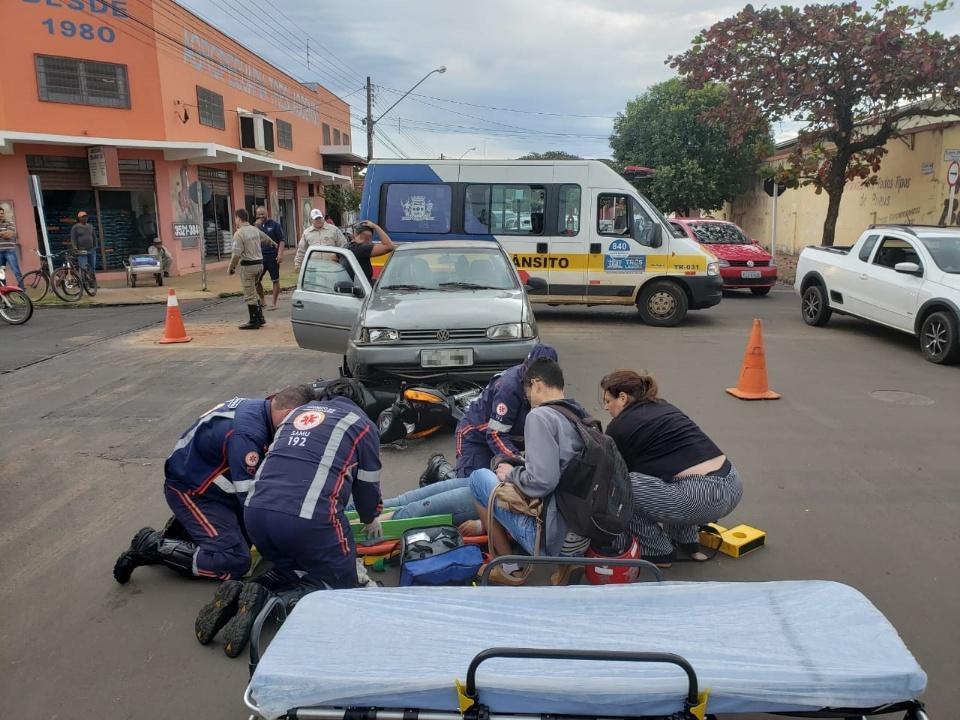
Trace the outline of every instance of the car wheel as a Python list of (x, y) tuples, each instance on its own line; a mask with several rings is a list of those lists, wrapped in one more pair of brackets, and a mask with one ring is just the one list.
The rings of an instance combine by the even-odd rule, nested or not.
[(660, 327), (670, 327), (678, 325), (686, 317), (688, 306), (688, 301), (686, 293), (680, 286), (673, 282), (664, 280), (655, 280), (647, 283), (641, 291), (637, 302), (637, 306), (642, 319), (647, 324)]
[(939, 364), (953, 364), (960, 360), (960, 339), (958, 339), (958, 323), (953, 314), (946, 311), (938, 311), (929, 315), (924, 321), (921, 328), (920, 337), (921, 352), (926, 360)]
[(832, 315), (832, 311), (827, 302), (825, 290), (820, 284), (815, 284), (808, 287), (803, 293), (801, 303), (803, 320), (809, 325), (814, 326), (822, 326), (826, 325)]
[(756, 287), (750, 289), (752, 294), (755, 296), (765, 296), (769, 294), (772, 288), (770, 287)]

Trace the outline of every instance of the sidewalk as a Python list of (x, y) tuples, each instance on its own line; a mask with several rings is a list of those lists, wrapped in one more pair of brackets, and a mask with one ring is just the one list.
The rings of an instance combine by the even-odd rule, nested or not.
[[(153, 304), (166, 304), (169, 288), (175, 289), (178, 301), (237, 297), (241, 295), (239, 274), (229, 275), (227, 267), (207, 272), (207, 291), (201, 290), (201, 274), (197, 273), (176, 277), (164, 278), (164, 284), (161, 288), (154, 284), (132, 288), (126, 287), (123, 280), (102, 281), (96, 296), (92, 298), (84, 294), (80, 301), (73, 303), (63, 302), (51, 291), (36, 307), (87, 307)], [(297, 276), (292, 264), (284, 262), (281, 266), (280, 283), (284, 290), (295, 287)], [(271, 292), (272, 283), (267, 275), (263, 282), (268, 298)]]

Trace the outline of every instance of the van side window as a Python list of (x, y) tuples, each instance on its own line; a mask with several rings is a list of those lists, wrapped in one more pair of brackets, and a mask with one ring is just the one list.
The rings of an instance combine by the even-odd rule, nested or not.
[(450, 232), (452, 199), (451, 186), (442, 184), (391, 183), (387, 188), (384, 215), (384, 226), (390, 232), (441, 234)]
[(865, 241), (858, 255), (859, 259), (864, 262), (869, 262), (871, 253), (879, 238), (879, 235), (870, 235)]
[(465, 195), (464, 230), (469, 234), (527, 235), (542, 235), (544, 225), (545, 187), (537, 185), (467, 185)]
[(579, 233), (580, 225), (581, 199), (581, 188), (577, 185), (561, 185), (559, 189), (559, 209), (558, 226), (560, 234), (566, 236), (575, 236)]
[(614, 194), (600, 194), (598, 198), (597, 217), (597, 233), (603, 235), (629, 237), (630, 233), (629, 196)]

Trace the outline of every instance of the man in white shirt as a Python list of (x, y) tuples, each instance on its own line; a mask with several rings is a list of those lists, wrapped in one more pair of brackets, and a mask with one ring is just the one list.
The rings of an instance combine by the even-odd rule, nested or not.
[(148, 253), (152, 256), (158, 259), (162, 266), (163, 273), (165, 277), (169, 277), (173, 260), (171, 255), (168, 250), (164, 247), (162, 241), (159, 237), (155, 237), (151, 245), (148, 249)]
[(325, 222), (323, 211), (315, 208), (310, 212), (311, 226), (304, 230), (298, 245), (294, 261), (294, 270), (299, 270), (307, 250), (311, 245), (321, 245), (341, 247), (347, 247), (347, 242), (341, 231), (333, 225)]

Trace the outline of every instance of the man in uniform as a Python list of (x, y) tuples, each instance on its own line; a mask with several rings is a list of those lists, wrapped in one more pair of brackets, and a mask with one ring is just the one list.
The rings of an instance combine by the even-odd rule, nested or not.
[(309, 401), (314, 396), (310, 386), (291, 386), (282, 390), (268, 400), (235, 398), (219, 405), (204, 414), (181, 436), (164, 465), (165, 479), (164, 494), (175, 518), (163, 533), (146, 526), (135, 535), (129, 549), (119, 556), (113, 571), (117, 583), (126, 584), (135, 568), (146, 565), (162, 564), (184, 575), (224, 580), (240, 577), (249, 570), (251, 560), (248, 541), (243, 528), (243, 503), (255, 473), (278, 426), (291, 410)]
[(480, 395), (467, 408), (463, 418), (459, 421), (455, 432), (456, 452), (456, 468), (452, 467), (442, 454), (436, 454), (429, 459), (427, 469), (421, 476), (421, 486), (452, 478), (467, 478), (476, 469), (489, 468), (493, 457), (518, 458), (521, 453), (512, 437), (522, 436), (526, 417), (530, 409), (523, 390), (523, 378), (527, 369), (534, 360), (542, 357), (557, 361), (559, 356), (553, 346), (538, 343), (531, 351), (523, 363), (508, 369), (491, 380)]
[(265, 305), (265, 294), (262, 282), (265, 275), (269, 273), (272, 283), (272, 305), (267, 306), (267, 310), (276, 310), (281, 289), (280, 282), (280, 264), (283, 258), (283, 250), (285, 238), (282, 226), (276, 221), (269, 217), (265, 206), (260, 205), (256, 209), (255, 225), (275, 242), (275, 248), (268, 245), (262, 245), (263, 269), (258, 277), (256, 287), (261, 307)]
[(379, 516), (382, 506), (379, 479), (381, 469), (379, 431), (360, 407), (362, 389), (354, 380), (342, 379), (326, 386), (315, 400), (293, 410), (283, 422), (247, 494), (244, 518), (251, 540), (263, 557), (274, 565), (270, 573), (249, 583), (225, 582), (219, 587), (213, 600), (201, 609), (196, 624), (198, 640), (205, 645), (223, 628), (224, 651), (233, 658), (245, 647), (253, 622), (271, 591), (281, 593), (296, 590), (301, 594), (323, 588), (353, 588), (359, 586), (356, 562), (356, 550), (345, 508), (352, 495), (359, 518), (371, 536), (379, 535)]
[(256, 289), (256, 284), (263, 268), (262, 243), (272, 246), (276, 245), (273, 239), (258, 228), (249, 224), (249, 215), (245, 209), (241, 208), (235, 212), (238, 227), (233, 237), (234, 243), (228, 274), (234, 274), (239, 263), (244, 301), (248, 307), (249, 319), (247, 323), (239, 326), (240, 329), (257, 329), (265, 324)]
[(323, 211), (315, 208), (310, 211), (311, 226), (305, 229), (298, 244), (294, 260), (294, 269), (299, 271), (307, 250), (310, 246), (319, 245), (342, 247), (346, 247), (347, 243), (341, 231), (333, 225), (325, 222)]

